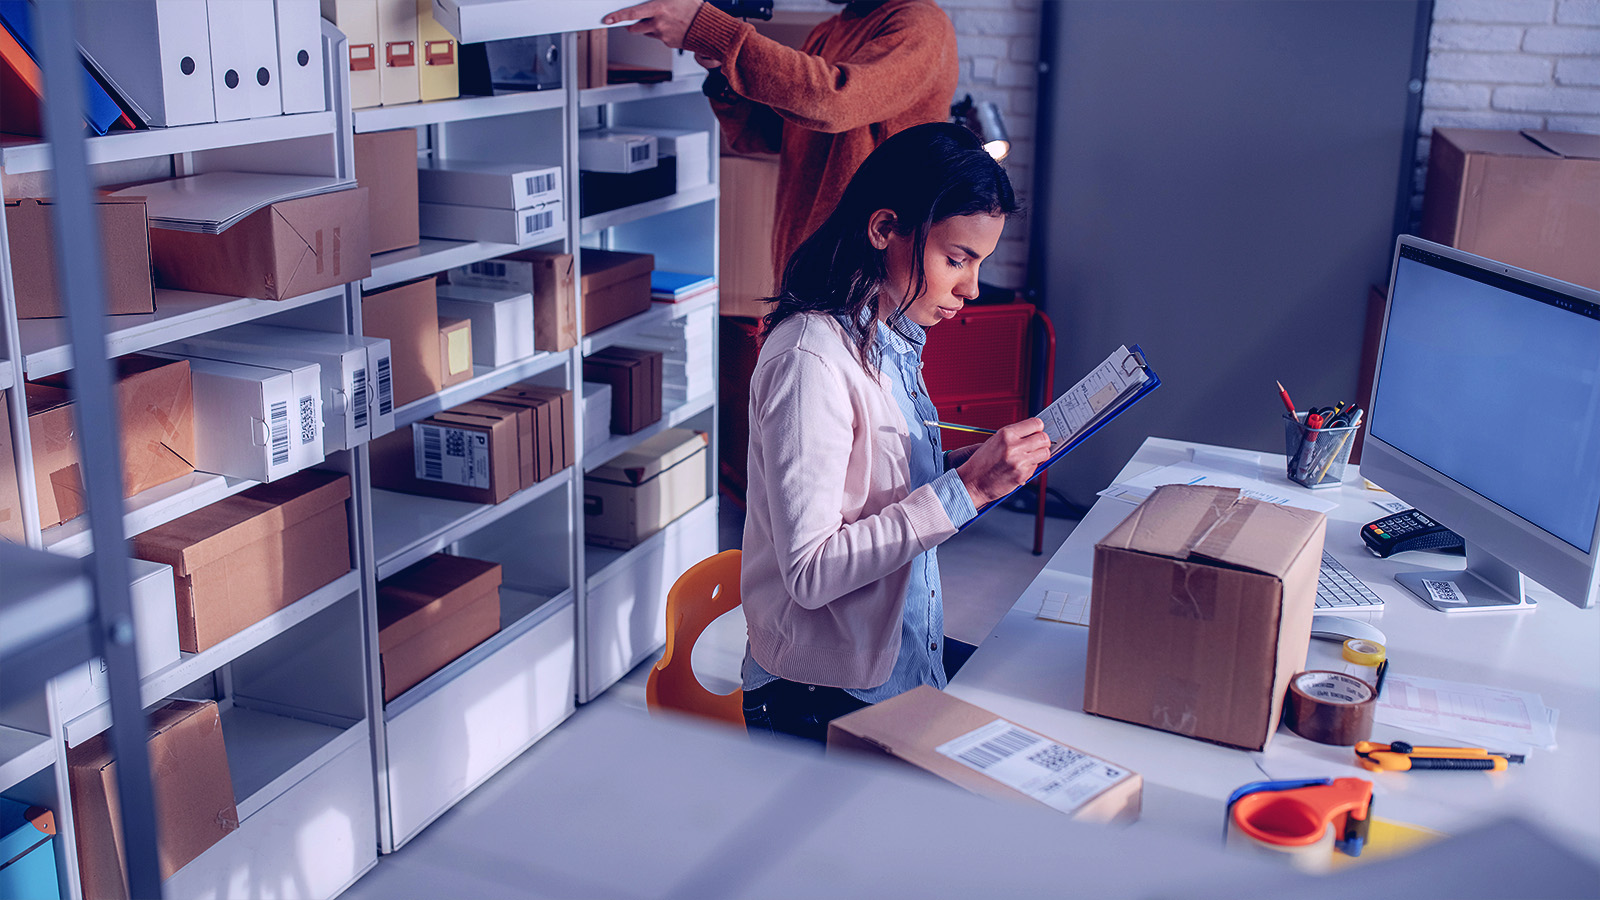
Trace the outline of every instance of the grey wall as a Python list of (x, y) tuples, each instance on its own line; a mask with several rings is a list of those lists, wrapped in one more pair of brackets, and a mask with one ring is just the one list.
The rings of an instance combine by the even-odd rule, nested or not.
[(1058, 330), (1057, 390), (1064, 388), (1121, 343), (1140, 343), (1165, 385), (1056, 466), (1051, 483), (1082, 503), (1107, 483), (1148, 434), (1282, 452), (1281, 407), (1273, 382), (1280, 378), (1301, 408), (1354, 398), (1368, 284), (1386, 283), (1406, 151), (1405, 132), (1419, 10), (1416, 2), (1331, 0), (1078, 0), (1045, 4), (1039, 157), (1033, 248), (1041, 301)]

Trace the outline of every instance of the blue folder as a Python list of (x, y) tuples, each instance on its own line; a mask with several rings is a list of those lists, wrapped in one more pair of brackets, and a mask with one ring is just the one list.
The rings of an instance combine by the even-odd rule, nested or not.
[[(103, 135), (123, 116), (123, 111), (116, 101), (91, 73), (87, 66), (82, 65), (84, 116), (86, 122), (95, 133)], [(0, 21), (35, 62), (40, 61), (32, 33), (31, 4), (26, 0), (0, 0)]]

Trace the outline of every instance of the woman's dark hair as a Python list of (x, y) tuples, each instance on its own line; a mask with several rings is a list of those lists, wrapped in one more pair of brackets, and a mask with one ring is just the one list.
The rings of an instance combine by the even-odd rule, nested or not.
[(877, 367), (873, 351), (880, 296), (887, 278), (886, 251), (875, 248), (868, 237), (869, 219), (880, 208), (893, 211), (895, 233), (912, 238), (912, 284), (907, 298), (888, 320), (914, 341), (921, 340), (898, 327), (905, 309), (926, 290), (923, 262), (927, 238), (933, 225), (952, 217), (971, 215), (1009, 216), (1020, 210), (1005, 170), (983, 150), (979, 139), (966, 128), (950, 123), (929, 123), (908, 128), (888, 138), (868, 156), (851, 179), (834, 211), (795, 251), (785, 266), (775, 308), (764, 319), (764, 334), (769, 334), (783, 321), (800, 312), (832, 313), (845, 329), (866, 369)]

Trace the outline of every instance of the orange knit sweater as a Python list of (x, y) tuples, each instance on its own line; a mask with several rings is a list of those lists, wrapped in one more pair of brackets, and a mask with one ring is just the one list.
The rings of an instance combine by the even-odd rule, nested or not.
[(726, 143), (736, 152), (778, 152), (780, 157), (773, 240), (774, 262), (780, 276), (790, 254), (831, 212), (860, 163), (888, 136), (913, 125), (946, 119), (959, 74), (954, 28), (945, 13), (931, 0), (888, 0), (880, 4), (854, 4), (814, 28), (799, 52), (756, 33), (754, 27), (703, 3), (684, 38), (685, 48), (722, 61), (722, 70), (732, 90), (744, 99), (734, 103), (711, 102), (723, 128)]

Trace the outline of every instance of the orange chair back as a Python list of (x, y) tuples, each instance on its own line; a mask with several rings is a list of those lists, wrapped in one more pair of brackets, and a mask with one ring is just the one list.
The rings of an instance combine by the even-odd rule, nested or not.
[(692, 652), (695, 643), (711, 623), (740, 604), (740, 550), (725, 551), (696, 564), (680, 576), (669, 591), (666, 606), (666, 631), (665, 652), (650, 673), (646, 692), (647, 704), (653, 714), (662, 709), (695, 714), (744, 729), (741, 689), (724, 695), (711, 692), (699, 680), (692, 669)]

